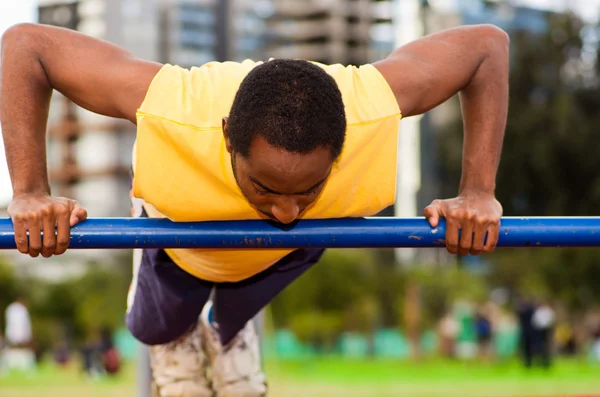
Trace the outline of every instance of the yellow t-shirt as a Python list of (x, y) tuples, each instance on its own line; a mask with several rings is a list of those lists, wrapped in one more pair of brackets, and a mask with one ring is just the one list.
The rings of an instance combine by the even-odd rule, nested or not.
[[(166, 217), (174, 221), (240, 220), (264, 218), (248, 202), (242, 194), (234, 178), (222, 131), (222, 118), (228, 114), (241, 81), (258, 63), (249, 60), (242, 62), (209, 63), (189, 70), (166, 64), (153, 79), (144, 101), (137, 112), (137, 137), (134, 152), (133, 196), (144, 200), (149, 217)], [(335, 79), (343, 96), (347, 120), (347, 132), (342, 154), (335, 164), (322, 192), (315, 203), (305, 210), (301, 218), (330, 218), (371, 216), (394, 203), (396, 189), (396, 162), (398, 133), (401, 116), (395, 97), (382, 75), (371, 65), (360, 66), (324, 65), (316, 63)], [(166, 249), (167, 253), (181, 269), (202, 279), (218, 282), (233, 282), (248, 278), (264, 270), (294, 250), (288, 249)]]

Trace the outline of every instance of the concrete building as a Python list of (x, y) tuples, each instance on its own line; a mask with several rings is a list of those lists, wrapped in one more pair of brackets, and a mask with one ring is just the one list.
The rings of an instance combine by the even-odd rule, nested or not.
[[(391, 33), (392, 1), (348, 0), (322, 1), (264, 0), (260, 1), (242, 0), (84, 0), (73, 2), (42, 0), (39, 7), (39, 22), (65, 27), (112, 42), (143, 58), (190, 67), (214, 60), (264, 59), (270, 57), (292, 57), (313, 59), (324, 62), (363, 63), (386, 56), (394, 45)], [(106, 118), (81, 109), (57, 94), (52, 103), (48, 133), (49, 167), (53, 191), (62, 195), (75, 197), (89, 210), (91, 216), (123, 216), (128, 214), (129, 169), (131, 158), (130, 148), (134, 139), (134, 127), (128, 123)]]
[[(267, 59), (271, 57), (305, 58), (327, 63), (360, 64), (385, 57), (392, 51), (395, 41), (393, 22), (394, 14), (393, 1), (351, 0), (307, 1), (283, 0), (39, 0), (38, 22), (69, 28), (116, 44), (143, 58), (189, 67), (215, 60)], [(111, 119), (94, 114), (75, 105), (56, 92), (51, 103), (48, 133), (48, 166), (53, 194), (75, 198), (87, 209), (91, 217), (129, 216), (129, 172), (131, 161), (131, 149), (135, 136), (135, 127), (128, 122)], [(92, 258), (102, 257), (110, 263), (111, 251), (77, 251), (45, 262), (44, 268), (20, 255), (16, 260), (32, 264), (21, 268), (36, 269), (40, 276), (57, 278), (83, 271), (81, 264)]]
[[(56, 91), (51, 102), (47, 133), (48, 171), (53, 194), (77, 199), (88, 211), (90, 217), (129, 216), (129, 172), (131, 161), (131, 150), (135, 135), (135, 127), (128, 122), (112, 119), (94, 114), (75, 105)], [(38, 22), (80, 31), (85, 34), (115, 43), (144, 58), (157, 59), (158, 55), (157, 38), (159, 33), (158, 26), (154, 21), (158, 11), (158, 4), (152, 1), (130, 0), (100, 0), (70, 1), (40, 0), (38, 4)], [(18, 271), (36, 277), (58, 280), (83, 273), (89, 265), (112, 264), (118, 256), (116, 251), (73, 250), (62, 256), (44, 260), (34, 260), (14, 252), (8, 253), (8, 260), (14, 262)]]
[(198, 66), (211, 61), (240, 60), (247, 59), (261, 59), (265, 58), (264, 45), (267, 33), (265, 20), (272, 14), (272, 4), (270, 0), (257, 1), (247, 0), (198, 0), (192, 1), (178, 0), (159, 0), (160, 5), (159, 16), (160, 21), (159, 58), (162, 62), (167, 62), (186, 67)]
[(393, 41), (391, 25), (392, 19), (392, 1), (352, 0), (333, 0), (329, 1), (309, 0), (300, 2), (293, 0), (273, 0), (273, 12), (267, 23), (269, 35), (267, 53), (273, 57), (309, 59), (326, 63), (361, 64), (378, 58), (381, 51), (388, 53)]
[[(129, 174), (131, 159), (131, 149), (135, 135), (135, 127), (128, 122), (106, 118), (80, 108), (57, 93), (53, 99), (50, 114), (48, 134), (48, 158), (51, 183), (54, 193), (75, 198), (87, 208), (92, 217), (124, 216), (128, 214)], [(45, 0), (39, 4), (39, 22), (77, 30), (85, 34), (115, 43), (144, 58), (156, 59), (158, 55), (157, 45), (158, 27), (152, 22), (158, 6), (151, 1), (125, 0), (89, 0), (69, 3)]]

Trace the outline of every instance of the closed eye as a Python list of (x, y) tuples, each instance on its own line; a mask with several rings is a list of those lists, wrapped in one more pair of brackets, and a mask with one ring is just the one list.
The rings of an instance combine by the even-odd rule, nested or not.
[(262, 184), (252, 177), (250, 177), (251, 182), (253, 183), (253, 187), (256, 193), (260, 195), (275, 195), (298, 196), (302, 195), (307, 196), (311, 195), (317, 192), (323, 185), (327, 179), (327, 177), (317, 183), (312, 187), (308, 190), (291, 194), (285, 194), (278, 192), (272, 190)]
[(317, 186), (315, 187), (310, 190), (306, 192), (302, 193), (302, 195), (308, 196), (313, 194), (317, 192), (318, 191), (320, 186)]
[[(320, 186), (317, 186), (308, 191), (301, 193), (298, 195), (309, 196), (316, 193), (318, 191), (319, 187)], [(268, 191), (262, 190), (254, 186), (254, 189), (257, 194), (263, 196), (271, 195), (272, 193)]]
[(257, 194), (265, 196), (266, 195), (272, 194), (270, 192), (258, 189), (255, 185), (254, 188), (254, 189)]

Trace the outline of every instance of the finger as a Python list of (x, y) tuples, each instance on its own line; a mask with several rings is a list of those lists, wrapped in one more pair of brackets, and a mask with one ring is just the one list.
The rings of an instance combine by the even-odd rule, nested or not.
[(500, 224), (493, 224), (488, 226), (487, 233), (487, 240), (483, 248), (483, 252), (489, 253), (493, 252), (497, 245), (499, 237), (500, 229)]
[(439, 223), (439, 219), (442, 211), (440, 201), (435, 199), (430, 205), (426, 207), (424, 211), (424, 215), (432, 227), (437, 227)]
[(70, 226), (74, 226), (78, 223), (87, 219), (87, 211), (83, 208), (81, 206), (78, 202), (74, 202), (73, 207), (73, 209), (71, 213), (70, 222)]
[(489, 224), (488, 222), (481, 222), (483, 223), (478, 223), (475, 229), (474, 234), (472, 246), (470, 250), (470, 255), (479, 255), (482, 251), (484, 246), (486, 234), (488, 230)]
[(39, 256), (42, 248), (41, 229), (41, 221), (37, 215), (30, 218), (30, 220), (27, 224), (27, 228), (29, 232), (29, 254), (31, 257), (35, 257)]
[(49, 257), (53, 254), (56, 247), (56, 235), (55, 226), (56, 222), (55, 218), (54, 211), (50, 210), (46, 215), (45, 213), (42, 220), (43, 234), (42, 249), (41, 253), (43, 257)]
[(71, 208), (67, 205), (59, 207), (56, 211), (57, 211), (56, 223), (57, 229), (57, 237), (55, 253), (56, 255), (60, 255), (64, 253), (67, 249), (69, 245), (70, 239), (70, 224)]
[(458, 254), (462, 256), (466, 256), (469, 252), (472, 246), (473, 240), (474, 225), (472, 221), (465, 221), (461, 230), (462, 232), (460, 238)]
[(15, 216), (13, 220), (13, 225), (15, 236), (15, 241), (18, 251), (23, 254), (27, 254), (29, 251), (29, 243), (27, 233), (27, 229), (25, 221), (22, 216)]
[(448, 252), (454, 254), (458, 253), (459, 224), (455, 220), (451, 219), (446, 219), (446, 245)]

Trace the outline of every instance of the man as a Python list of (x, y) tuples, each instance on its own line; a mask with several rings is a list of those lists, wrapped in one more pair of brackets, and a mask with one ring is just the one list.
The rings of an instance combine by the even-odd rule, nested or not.
[(555, 326), (555, 319), (556, 315), (552, 307), (547, 301), (539, 300), (537, 304), (531, 319), (533, 332), (533, 355), (539, 357), (541, 366), (547, 369), (551, 368), (552, 360), (553, 339)]
[(30, 315), (26, 305), (24, 299), (18, 298), (6, 308), (5, 315), (5, 320), (6, 328), (5, 333), (7, 342), (9, 346), (17, 347), (30, 347), (32, 340), (32, 331)]
[[(394, 51), (387, 59), (359, 67), (331, 66), (297, 60), (274, 60), (262, 63), (212, 63), (189, 70), (142, 60), (113, 45), (62, 29), (29, 24), (12, 27), (2, 40), (2, 78), (0, 114), (14, 196), (8, 210), (14, 225), (17, 247), (21, 253), (45, 257), (64, 253), (69, 243), (69, 227), (87, 218), (87, 212), (74, 200), (50, 196), (45, 159), (45, 129), (50, 96), (53, 88), (90, 111), (135, 122), (138, 130), (133, 165), (133, 196), (144, 201), (144, 215), (182, 221), (257, 219), (289, 224), (300, 218), (358, 217), (372, 215), (393, 203), (395, 194), (396, 142), (400, 118), (424, 113), (460, 92), (465, 128), (463, 173), (457, 198), (435, 201), (424, 212), (433, 228), (442, 216), (447, 220), (446, 246), (449, 252), (461, 254), (491, 252), (496, 246), (502, 209), (493, 194), (507, 115), (508, 89), (508, 35), (490, 25), (455, 28), (420, 39)], [(256, 351), (242, 348), (256, 339), (247, 322), (287, 285), (318, 261), (323, 249), (278, 250), (274, 249), (237, 250), (233, 248), (216, 250), (145, 250), (134, 278), (127, 317), (128, 328), (142, 342), (153, 345), (154, 375), (162, 396), (207, 395), (205, 378), (173, 376), (169, 356), (183, 347), (200, 350), (199, 335), (208, 342), (215, 390), (219, 396), (256, 396), (265, 394), (264, 381), (256, 370)], [(236, 372), (245, 372), (252, 381), (244, 385), (229, 378), (230, 369), (244, 362), (255, 363)], [(207, 306), (197, 328), (197, 318), (212, 292), (215, 308)], [(201, 361), (190, 359), (186, 368), (202, 369)], [(247, 359), (227, 357), (233, 350), (248, 355)]]
[(16, 368), (17, 369), (29, 371), (35, 368), (35, 355), (32, 346), (33, 339), (31, 319), (26, 302), (23, 298), (18, 298), (5, 309), (5, 321), (6, 327), (5, 332), (7, 348), (5, 354), (5, 361), (8, 370)]

